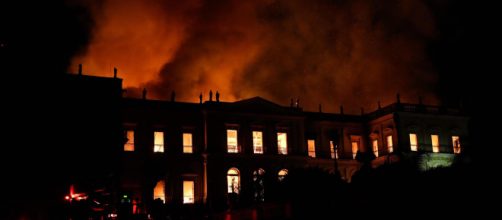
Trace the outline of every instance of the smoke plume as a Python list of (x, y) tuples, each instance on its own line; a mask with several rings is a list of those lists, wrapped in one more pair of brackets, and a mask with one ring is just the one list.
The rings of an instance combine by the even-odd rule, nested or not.
[(435, 70), (426, 52), (428, 42), (436, 38), (435, 18), (426, 2), (415, 0), (406, 1), (320, 0), (305, 1), (275, 0), (242, 1), (236, 0), (205, 1), (201, 0), (156, 0), (146, 1), (124, 0), (108, 0), (98, 4), (87, 4), (92, 9), (95, 22), (92, 40), (84, 54), (74, 57), (72, 66), (83, 63), (85, 72), (95, 75), (111, 76), (113, 67), (119, 68), (119, 77), (123, 78), (129, 94), (133, 96), (143, 88), (147, 88), (149, 98), (168, 99), (172, 91), (176, 91), (177, 100), (197, 102), (199, 94), (219, 91), (222, 101), (232, 101), (256, 96), (260, 96), (283, 105), (289, 105), (289, 100), (299, 98), (302, 106), (308, 110), (317, 110), (318, 104), (322, 104), (325, 112), (336, 112), (340, 104), (352, 112), (358, 112), (360, 107), (365, 107), (369, 111), (376, 108), (377, 100), (384, 105), (394, 101), (396, 93), (400, 93), (403, 101), (416, 102), (419, 96), (425, 97), (425, 103), (436, 103), (435, 90), (437, 82)]

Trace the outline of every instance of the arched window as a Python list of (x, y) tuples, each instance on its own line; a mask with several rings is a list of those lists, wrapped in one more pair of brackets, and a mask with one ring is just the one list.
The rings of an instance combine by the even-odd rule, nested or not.
[(283, 169), (279, 171), (278, 175), (278, 179), (279, 181), (283, 181), (288, 174), (288, 170), (287, 169)]
[(227, 173), (227, 183), (228, 193), (234, 193), (239, 194), (240, 190), (240, 174), (238, 169), (236, 168), (230, 168)]
[(253, 170), (254, 195), (255, 201), (259, 202), (263, 202), (264, 200), (264, 179), (265, 171), (262, 169), (260, 168), (254, 171)]
[(163, 202), (161, 203), (165, 203), (165, 181), (163, 180), (159, 180), (156, 184), (154, 188), (154, 194), (153, 198), (154, 200), (159, 199)]

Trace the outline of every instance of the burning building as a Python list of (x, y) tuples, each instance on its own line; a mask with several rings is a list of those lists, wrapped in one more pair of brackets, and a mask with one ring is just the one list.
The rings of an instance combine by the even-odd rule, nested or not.
[[(279, 196), (275, 191), (294, 169), (309, 167), (314, 167), (339, 174), (343, 180), (350, 182), (354, 173), (360, 169), (365, 157), (369, 157), (373, 167), (403, 159), (413, 161), (421, 170), (439, 166), (449, 166), (457, 156), (468, 150), (468, 117), (458, 109), (401, 102), (398, 95), (395, 104), (380, 107), (375, 111), (356, 115), (343, 113), (343, 106), (338, 113), (312, 112), (303, 111), (298, 100), (289, 106), (282, 106), (259, 97), (232, 102), (221, 102), (219, 93), (200, 94), (198, 103), (178, 102), (174, 91), (170, 100), (150, 100), (145, 89), (142, 98), (124, 98), (119, 95), (121, 87), (114, 86), (113, 99), (117, 106), (110, 115), (121, 116), (115, 122), (121, 132), (109, 132), (118, 137), (109, 139), (119, 141), (104, 147), (115, 163), (115, 193), (121, 203), (130, 204), (124, 213), (147, 213), (156, 205), (184, 210), (209, 206), (215, 210), (223, 210), (230, 207), (266, 201)], [(121, 80), (71, 74), (70, 79), (88, 83), (89, 88), (79, 88), (86, 91), (93, 87), (90, 78), (116, 85)]]

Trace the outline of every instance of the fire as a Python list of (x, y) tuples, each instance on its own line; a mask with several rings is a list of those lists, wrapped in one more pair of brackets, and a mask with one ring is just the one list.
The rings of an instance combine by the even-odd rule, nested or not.
[(436, 36), (433, 16), (429, 8), (421, 1), (408, 1), (398, 4), (383, 2), (351, 1), (345, 4), (334, 1), (316, 1), (312, 2), (275, 0), (247, 1), (228, 0), (224, 3), (196, 0), (181, 1), (167, 0), (141, 1), (127, 0), (108, 0), (99, 5), (89, 5), (96, 23), (91, 41), (86, 52), (74, 58), (71, 71), (80, 63), (84, 64), (84, 74), (112, 76), (114, 66), (119, 69), (119, 77), (124, 79), (124, 86), (128, 88), (130, 96), (146, 87), (150, 98), (169, 99), (171, 92), (176, 91), (176, 100), (197, 102), (199, 94), (203, 93), (206, 100), (209, 90), (220, 92), (223, 101), (232, 101), (253, 96), (261, 96), (288, 106), (290, 98), (300, 98), (303, 107), (314, 111), (321, 102), (326, 112), (335, 112), (342, 103), (348, 111), (359, 112), (360, 106), (374, 110), (379, 99), (384, 105), (394, 101), (395, 94), (399, 92), (405, 101), (408, 96), (414, 103), (418, 94), (427, 97), (427, 103), (435, 103), (433, 90), (437, 80), (426, 53), (426, 43)]

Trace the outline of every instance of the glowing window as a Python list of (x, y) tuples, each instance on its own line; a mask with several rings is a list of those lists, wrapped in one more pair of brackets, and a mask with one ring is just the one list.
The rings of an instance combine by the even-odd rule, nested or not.
[(459, 136), (452, 136), (452, 140), (454, 153), (458, 154), (461, 153), (461, 147), (460, 143)]
[(124, 151), (134, 151), (134, 131), (130, 130), (129, 129), (126, 133), (126, 136), (127, 140), (125, 144), (124, 145)]
[(154, 200), (158, 199), (162, 200), (163, 203), (165, 203), (165, 198), (166, 200), (165, 193), (165, 181), (163, 180), (161, 180), (157, 182), (154, 188), (154, 193), (153, 198)]
[(439, 151), (439, 136), (437, 135), (431, 135), (432, 145), (432, 149), (434, 153), (440, 152)]
[(313, 139), (309, 140), (308, 141), (308, 156), (310, 157), (314, 157), (314, 158), (316, 157), (315, 146), (315, 140), (311, 140)]
[(239, 170), (236, 168), (230, 168), (227, 173), (227, 183), (228, 193), (234, 193), (239, 194), (240, 190), (240, 177)]
[(252, 132), (253, 138), (253, 150), (255, 154), (263, 154), (263, 133), (260, 131), (254, 131)]
[(287, 155), (288, 151), (287, 146), (287, 133), (279, 132), (278, 134), (277, 132), (278, 149), (278, 154)]
[(387, 142), (387, 148), (389, 153), (392, 153), (393, 151), (393, 144), (392, 135), (388, 135), (386, 138)]
[(375, 156), (378, 157), (379, 155), (378, 142), (379, 141), (375, 139), (375, 140), (372, 141), (372, 145), (373, 151)]
[(418, 146), (417, 135), (415, 133), (411, 133), (409, 134), (410, 142), (410, 150), (413, 151), (417, 151)]
[(360, 136), (351, 136), (351, 143), (353, 159), (355, 159), (358, 151), (359, 151), (360, 147)]
[(279, 181), (283, 181), (288, 174), (288, 170), (286, 169), (281, 169), (278, 173), (278, 179)]
[(164, 152), (164, 132), (154, 132), (154, 152)]
[(227, 132), (227, 152), (230, 153), (238, 153), (238, 143), (237, 134), (237, 130), (232, 129), (228, 129)]
[(338, 159), (339, 157), (338, 153), (338, 149), (336, 148), (335, 147), (334, 142), (332, 141), (330, 141), (330, 146), (331, 158), (334, 159)]
[(192, 134), (193, 133), (183, 133), (183, 153), (193, 153)]
[(183, 204), (193, 204), (194, 202), (194, 181), (183, 181)]

